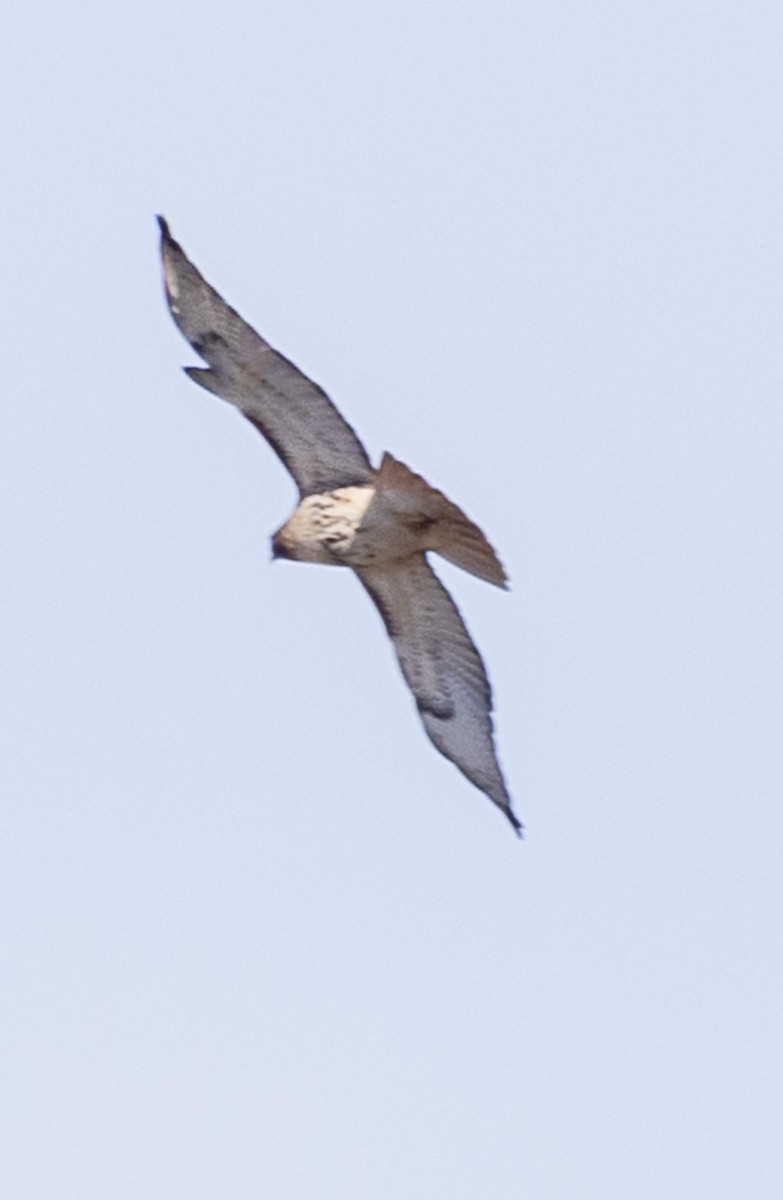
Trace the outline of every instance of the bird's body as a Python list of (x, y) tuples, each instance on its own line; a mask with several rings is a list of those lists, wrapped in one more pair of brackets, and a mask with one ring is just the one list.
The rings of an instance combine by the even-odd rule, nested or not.
[(373, 486), (353, 486), (307, 496), (301, 501), (288, 520), (272, 537), (273, 555), (277, 557), (322, 564), (352, 566), (367, 565), (367, 554), (361, 551), (359, 533), (365, 516), (375, 493)]
[(403, 674), (414, 695), (425, 730), (435, 746), (502, 810), (517, 832), (521, 832), (498, 764), (493, 741), (491, 689), (481, 658), (453, 601), (427, 562), (426, 552), (435, 552), (483, 579), (505, 588), (507, 578), (495, 553), (478, 527), (441, 493), (388, 453), (374, 471), (359, 439), (322, 390), (268, 344), (210, 287), (185, 255), (161, 217), (162, 249), (167, 299), (176, 324), (209, 368), (185, 368), (190, 378), (237, 407), (268, 440), (298, 484), (301, 502), (272, 539), (274, 557), (352, 568), (375, 603), (394, 644)]

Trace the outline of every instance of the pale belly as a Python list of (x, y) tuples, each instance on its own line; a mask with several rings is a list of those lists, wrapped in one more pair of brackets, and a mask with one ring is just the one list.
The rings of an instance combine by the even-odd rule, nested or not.
[(273, 539), (273, 549), (277, 556), (325, 564), (340, 564), (355, 567), (366, 566), (409, 556), (422, 548), (422, 531), (414, 524), (397, 519), (384, 510), (370, 507), (375, 491), (373, 486), (340, 488), (328, 493), (306, 497)]

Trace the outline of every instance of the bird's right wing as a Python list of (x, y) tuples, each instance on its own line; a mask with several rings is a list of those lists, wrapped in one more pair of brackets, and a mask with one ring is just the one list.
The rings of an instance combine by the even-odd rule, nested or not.
[(161, 230), (161, 248), (167, 301), (174, 321), (192, 347), (210, 366), (186, 368), (187, 374), (198, 384), (234, 405), (260, 430), (293, 476), (302, 496), (344, 486), (368, 484), (374, 476), (362, 443), (323, 390), (265, 342), (205, 280), (172, 236), (164, 219), (158, 217)]
[(377, 606), (394, 646), (404, 677), (414, 695), (425, 730), (435, 747), (502, 810), (518, 834), (523, 828), (514, 813), (496, 755), (493, 737), (491, 690), (483, 662), (449, 593), (440, 582), (422, 553), (407, 559), (390, 562), (355, 572)]

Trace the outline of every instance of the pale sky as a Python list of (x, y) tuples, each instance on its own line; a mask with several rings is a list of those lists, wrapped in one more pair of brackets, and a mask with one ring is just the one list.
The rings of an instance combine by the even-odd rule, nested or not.
[[(778, 4), (442, 3), (157, 3), (34, 5), (7, 14), (0, 48), (4, 382), (0, 419), (3, 795), (0, 847), (0, 1194), (10, 1200), (509, 1200), (777, 1200), (783, 1194), (781, 496), (783, 361), (783, 12)], [(508, 595), (439, 564), (486, 660), (496, 693), (498, 749), (527, 837), (520, 844), (500, 814), (427, 743), (376, 613), (350, 573), (270, 561), (269, 539), (295, 502), (294, 485), (258, 434), (179, 371), (195, 359), (167, 316), (159, 278), (156, 211), (228, 301), (329, 392), (377, 460), (387, 448), (461, 505), (496, 545), (514, 583)]]

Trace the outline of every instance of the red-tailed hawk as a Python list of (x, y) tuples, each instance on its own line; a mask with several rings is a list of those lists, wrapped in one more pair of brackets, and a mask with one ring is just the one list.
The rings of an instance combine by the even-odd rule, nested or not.
[(186, 372), (196, 383), (234, 405), (264, 435), (293, 477), (301, 496), (297, 508), (272, 539), (274, 557), (351, 567), (375, 603), (397, 653), (403, 675), (414, 696), (425, 730), (437, 749), (499, 807), (519, 834), (523, 828), (514, 813), (494, 749), (491, 689), (482, 660), (453, 601), (430, 567), (425, 552), (433, 551), (475, 575), (503, 588), (507, 585), (504, 569), (481, 531), (451, 501), (387, 453), (374, 470), (362, 444), (323, 390), (265, 342), (207, 283), (171, 235), (166, 221), (159, 217), (166, 297), (174, 322), (208, 367), (187, 367)]

